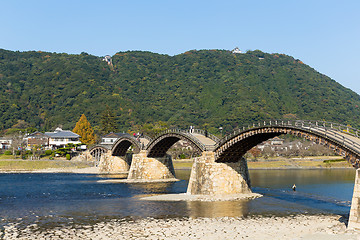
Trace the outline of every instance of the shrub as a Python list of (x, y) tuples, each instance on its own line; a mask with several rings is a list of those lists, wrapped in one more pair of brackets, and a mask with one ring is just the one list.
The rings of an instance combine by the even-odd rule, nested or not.
[(54, 152), (51, 150), (45, 150), (45, 155), (48, 156), (52, 154)]
[(68, 160), (72, 159), (71, 158), (70, 154), (66, 154), (66, 159)]
[(325, 160), (322, 162), (327, 163), (331, 163), (340, 162), (344, 162), (347, 160), (343, 159), (335, 159), (333, 160)]
[(12, 152), (10, 150), (6, 150), (4, 153), (4, 155), (12, 155)]

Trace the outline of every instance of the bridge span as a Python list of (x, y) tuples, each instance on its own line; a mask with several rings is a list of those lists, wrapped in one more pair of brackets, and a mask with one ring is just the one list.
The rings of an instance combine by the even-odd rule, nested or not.
[[(270, 120), (255, 123), (235, 130), (220, 139), (206, 131), (194, 129), (190, 130), (169, 129), (151, 138), (142, 139), (126, 134), (119, 138), (110, 149), (105, 149), (100, 146), (96, 146), (89, 150), (98, 161), (100, 166), (106, 164), (111, 167), (103, 168), (111, 171), (115, 169), (129, 172), (128, 179), (143, 181), (156, 180), (169, 180), (176, 179), (171, 157), (166, 153), (175, 143), (181, 140), (187, 141), (201, 156), (194, 159), (187, 194), (234, 194), (251, 192), (251, 187), (246, 159), (243, 157), (246, 152), (255, 146), (271, 138), (284, 134), (289, 134), (304, 138), (322, 145), (326, 146), (345, 158), (357, 170), (360, 166), (360, 131), (349, 126), (322, 121), (284, 120)], [(358, 170), (357, 175), (350, 218), (351, 226), (356, 226), (360, 228), (360, 178)], [(132, 155), (127, 153), (131, 147)]]
[[(286, 134), (290, 134), (310, 140), (319, 144), (325, 145), (349, 161), (355, 168), (359, 168), (360, 150), (360, 131), (351, 127), (338, 124), (321, 121), (284, 120), (272, 120), (260, 122), (237, 129), (220, 139), (213, 135), (202, 130), (194, 129), (191, 133), (189, 130), (173, 129), (169, 129), (157, 135), (153, 138), (136, 138), (128, 134), (125, 134), (115, 142), (111, 149), (111, 156), (125, 156), (129, 148), (132, 147), (132, 152), (136, 154), (143, 150), (147, 151), (147, 157), (164, 157), (169, 149), (180, 140), (184, 140), (190, 143), (195, 150), (199, 152), (215, 152), (215, 162), (234, 162), (239, 161), (246, 152), (262, 142), (279, 135)], [(105, 148), (99, 145), (97, 145), (89, 151), (94, 152), (94, 149)]]

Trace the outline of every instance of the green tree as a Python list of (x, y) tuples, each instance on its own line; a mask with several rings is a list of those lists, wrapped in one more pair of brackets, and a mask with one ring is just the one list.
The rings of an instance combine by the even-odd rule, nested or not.
[(81, 136), (81, 142), (88, 145), (90, 144), (94, 144), (95, 142), (95, 138), (93, 129), (84, 114), (83, 113), (79, 120), (76, 124), (75, 128), (73, 130), (74, 133), (76, 133)]
[(159, 122), (155, 122), (154, 124), (151, 123), (145, 124), (142, 126), (140, 131), (145, 134), (152, 137), (159, 133), (168, 129), (168, 127), (167, 123), (160, 121)]
[(117, 131), (116, 118), (114, 114), (108, 105), (106, 105), (106, 109), (102, 112), (101, 117), (101, 129), (100, 129), (103, 134), (106, 134), (110, 132), (115, 132)]

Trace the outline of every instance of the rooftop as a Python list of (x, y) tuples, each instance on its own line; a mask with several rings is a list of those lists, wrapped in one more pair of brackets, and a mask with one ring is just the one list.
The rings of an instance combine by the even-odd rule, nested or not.
[(73, 131), (67, 130), (62, 130), (61, 128), (57, 128), (54, 132), (45, 132), (45, 136), (46, 135), (52, 138), (78, 138), (81, 136), (77, 134), (72, 132)]

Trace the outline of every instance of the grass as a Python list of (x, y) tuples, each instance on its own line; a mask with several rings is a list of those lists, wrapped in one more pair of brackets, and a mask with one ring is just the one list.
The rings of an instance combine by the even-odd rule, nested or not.
[(90, 166), (85, 163), (79, 162), (74, 162), (62, 160), (0, 160), (0, 170), (7, 171), (25, 170), (26, 171), (40, 170), (52, 168), (83, 168), (88, 167)]
[(282, 161), (281, 160), (277, 161), (270, 161), (262, 162), (264, 161), (254, 162), (248, 162), (248, 168), (284, 168), (293, 167), (291, 166), (293, 165), (286, 161)]
[(352, 168), (351, 164), (349, 163), (345, 160), (344, 159), (328, 160), (319, 161), (306, 159), (290, 159), (286, 160), (264, 161), (252, 162), (248, 162), (248, 167), (251, 168), (348, 168), (346, 167)]
[(330, 163), (341, 162), (347, 161), (344, 159), (335, 159), (331, 160), (325, 160), (322, 162), (326, 163)]
[[(343, 159), (335, 158), (329, 156), (330, 160), (325, 157), (320, 158), (304, 159), (299, 158), (293, 159), (281, 159), (281, 158), (269, 160), (248, 161), (248, 165), (249, 169), (255, 169), (259, 168), (263, 169), (270, 168), (282, 169), (291, 168), (335, 168), (352, 167), (348, 162)], [(80, 162), (74, 162), (66, 160), (30, 160), (10, 159), (8, 158), (13, 156), (8, 156), (0, 155), (0, 170), (5, 171), (27, 171), (42, 170), (52, 168), (82, 168), (89, 167), (88, 163)], [(174, 160), (173, 163), (175, 169), (191, 169), (192, 165), (192, 160)]]
[(193, 163), (191, 162), (193, 161), (180, 161), (174, 160), (173, 162), (174, 168), (178, 169), (185, 168), (191, 168)]
[[(3, 159), (12, 159), (15, 158), (11, 155), (0, 154), (0, 160)], [(20, 158), (19, 156), (18, 158)]]

